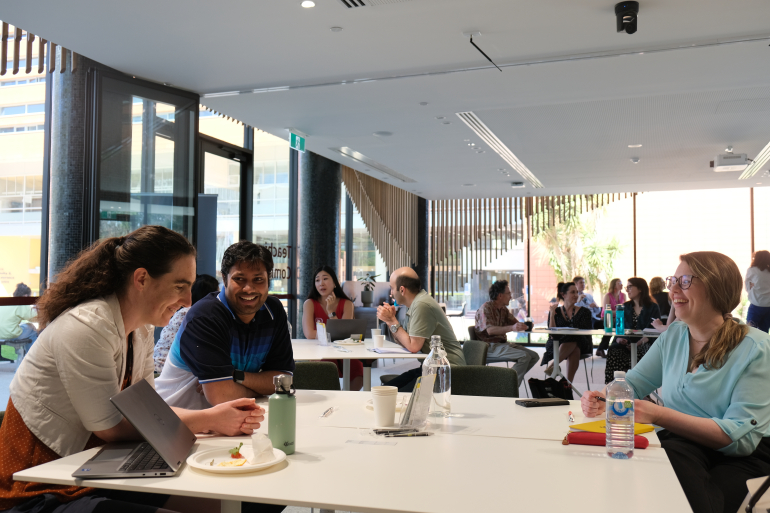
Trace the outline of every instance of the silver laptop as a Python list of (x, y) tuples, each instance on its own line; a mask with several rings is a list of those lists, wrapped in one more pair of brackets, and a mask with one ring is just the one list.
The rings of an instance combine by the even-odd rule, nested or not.
[(123, 416), (135, 427), (146, 442), (108, 443), (92, 458), (71, 475), (77, 478), (155, 477), (172, 476), (181, 468), (196, 440), (195, 436), (145, 379), (134, 384), (110, 399)]
[(367, 336), (367, 319), (329, 319), (326, 324), (326, 329), (332, 341), (343, 340), (349, 338), (351, 334), (361, 334), (365, 339)]

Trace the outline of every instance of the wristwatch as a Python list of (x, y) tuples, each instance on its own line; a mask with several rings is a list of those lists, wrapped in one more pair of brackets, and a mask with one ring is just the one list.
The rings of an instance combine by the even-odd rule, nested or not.
[(242, 370), (235, 369), (233, 372), (233, 381), (239, 384), (243, 384), (245, 380), (245, 372)]
[(328, 317), (331, 318), (336, 318), (336, 313), (334, 312), (332, 312), (328, 314)]
[(389, 328), (391, 333), (394, 335), (397, 333), (398, 329), (402, 327), (399, 322), (395, 324), (390, 326)]

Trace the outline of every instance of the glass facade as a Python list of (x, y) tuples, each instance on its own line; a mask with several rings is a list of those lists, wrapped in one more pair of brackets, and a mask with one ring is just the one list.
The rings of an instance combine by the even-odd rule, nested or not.
[[(377, 281), (387, 281), (388, 269), (373, 241), (357, 209), (353, 206), (353, 227), (352, 256), (352, 276), (353, 280), (366, 276), (369, 272), (378, 276)], [(338, 268), (339, 279), (343, 282), (346, 275), (347, 249), (345, 243), (346, 238), (347, 192), (343, 184), (341, 197), (340, 240), (340, 260)]]
[(24, 283), (32, 288), (32, 294), (36, 296), (39, 291), (44, 138), (45, 74), (37, 74), (37, 44), (33, 45), (33, 55), (26, 56), (26, 43), (20, 46), (21, 60), (25, 63), (27, 58), (33, 59), (32, 73), (26, 75), (23, 63), (15, 76), (12, 71), (12, 59), (8, 62), (5, 75), (0, 78), (0, 296), (11, 296), (18, 283)]
[(222, 278), (219, 271), (223, 254), (228, 247), (239, 240), (240, 218), (240, 181), (241, 167), (239, 162), (209, 153), (204, 153), (204, 194), (217, 194), (216, 252), (216, 261), (217, 277), (221, 282)]

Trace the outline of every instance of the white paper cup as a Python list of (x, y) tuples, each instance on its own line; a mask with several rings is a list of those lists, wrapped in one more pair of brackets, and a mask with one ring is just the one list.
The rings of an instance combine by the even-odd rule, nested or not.
[(373, 393), (372, 396), (373, 407), (375, 415), (375, 427), (390, 427), (394, 425), (395, 421), (396, 405), (398, 396), (397, 392), (392, 394), (386, 393), (381, 394), (377, 393)]
[(384, 347), (385, 337), (384, 335), (380, 334), (373, 336), (374, 347), (379, 348), (380, 348)]
[(377, 335), (379, 335), (381, 334), (381, 330), (379, 329), (372, 329), (371, 331), (372, 339), (375, 339)]

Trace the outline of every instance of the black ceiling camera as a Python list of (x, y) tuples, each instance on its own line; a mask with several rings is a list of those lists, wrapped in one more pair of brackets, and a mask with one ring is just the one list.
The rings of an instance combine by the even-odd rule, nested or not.
[(615, 5), (615, 12), (617, 20), (617, 32), (622, 32), (624, 31), (629, 34), (634, 34), (637, 30), (637, 21), (639, 9), (639, 3), (635, 1), (629, 1), (627, 2), (621, 2)]

